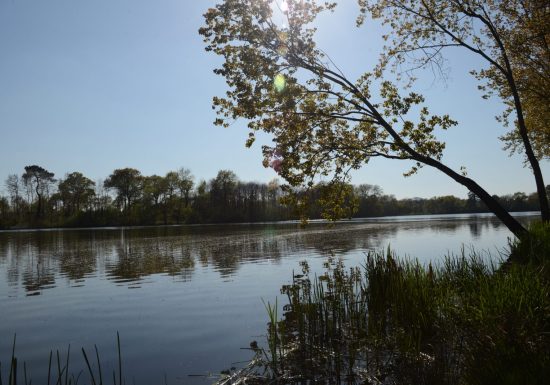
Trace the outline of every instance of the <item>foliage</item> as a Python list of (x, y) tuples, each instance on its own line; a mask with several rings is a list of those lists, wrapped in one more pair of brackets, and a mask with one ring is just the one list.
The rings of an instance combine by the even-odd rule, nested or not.
[[(521, 238), (511, 243), (511, 252), (512, 260), (524, 263), (529, 263), (547, 267), (550, 266), (550, 224), (546, 223), (541, 223), (531, 226), (529, 234), (525, 235)], [(547, 271), (548, 275), (550, 279), (550, 271)]]
[[(515, 13), (513, 8), (509, 6), (505, 9), (506, 14), (513, 18), (514, 22), (513, 28), (509, 29), (507, 38), (504, 42), (511, 52), (509, 56), (513, 69), (514, 77), (517, 81), (519, 94), (522, 100), (526, 126), (536, 155), (540, 158), (550, 159), (550, 41), (550, 26), (548, 22), (550, 18), (550, 8), (545, 1), (537, 0), (523, 1), (519, 12)], [(517, 152), (521, 151), (519, 127), (515, 121), (515, 129), (503, 137), (509, 149)], [(505, 122), (509, 122), (511, 108), (510, 104), (503, 118)], [(503, 97), (511, 97), (505, 93)]]
[(94, 189), (95, 183), (79, 172), (74, 172), (66, 175), (64, 180), (59, 181), (58, 188), (60, 198), (64, 207), (69, 214), (80, 211), (81, 208), (89, 208), (92, 202), (92, 199), (95, 194)]
[(281, 189), (276, 179), (268, 183), (241, 182), (231, 170), (221, 170), (216, 177), (209, 181), (202, 181), (195, 187), (194, 178), (189, 170), (184, 168), (169, 172), (164, 176), (154, 175), (145, 177), (139, 170), (126, 168), (115, 170), (104, 183), (100, 181), (96, 183), (78, 172), (69, 173), (56, 185), (50, 185), (43, 201), (43, 214), (39, 219), (34, 215), (38, 202), (32, 188), (26, 196), (22, 192), (26, 187), (22, 180), (17, 174), (9, 175), (5, 181), (10, 199), (0, 197), (0, 228), (42, 227), (80, 227), (93, 226), (174, 224), (191, 223), (248, 222), (286, 220), (291, 219), (290, 211), (280, 203)]
[(104, 184), (105, 188), (114, 188), (117, 192), (116, 201), (126, 213), (130, 209), (131, 205), (140, 197), (142, 187), (143, 179), (140, 171), (132, 168), (125, 168), (123, 169), (117, 169), (105, 180)]
[(25, 172), (22, 176), (23, 183), (27, 189), (27, 193), (32, 197), (35, 192), (37, 199), (36, 217), (39, 218), (43, 215), (43, 205), (44, 199), (48, 196), (50, 187), (55, 181), (54, 174), (37, 165), (25, 166)]
[[(9, 197), (0, 197), (0, 228), (42, 227), (74, 227), (128, 225), (144, 225), (194, 223), (225, 223), (275, 221), (298, 219), (304, 214), (310, 219), (338, 217), (357, 218), (420, 214), (447, 214), (488, 212), (487, 206), (471, 193), (466, 200), (451, 196), (434, 197), (429, 199), (417, 198), (397, 199), (392, 195), (384, 194), (380, 187), (366, 184), (355, 186), (344, 184), (317, 183), (306, 189), (296, 189), (295, 194), (308, 204), (295, 213), (288, 205), (289, 200), (276, 178), (267, 184), (242, 181), (231, 170), (221, 170), (212, 180), (200, 182), (195, 186), (190, 170), (169, 171), (165, 176), (144, 176), (137, 170), (136, 190), (130, 206), (124, 211), (124, 199), (118, 191), (109, 193), (101, 181), (95, 183), (79, 172), (69, 173), (55, 185), (50, 185), (43, 201), (42, 217), (35, 218), (38, 202), (34, 195), (25, 196), (23, 178), (15, 174), (9, 175), (6, 181)], [(507, 211), (539, 211), (536, 193), (528, 194), (518, 192), (511, 195), (492, 196)], [(340, 206), (335, 203), (346, 199), (346, 205)], [(327, 211), (323, 206), (341, 211)]]
[[(331, 197), (350, 202), (348, 196), (341, 194), (341, 186), (348, 184), (350, 171), (361, 167), (375, 157), (413, 161), (414, 165), (406, 175), (414, 174), (421, 166), (434, 167), (469, 189), (518, 236), (525, 231), (490, 195), (473, 180), (451, 169), (440, 161), (446, 144), (437, 139), (436, 130), (445, 130), (458, 124), (447, 115), (432, 115), (424, 104), (424, 97), (414, 92), (403, 95), (395, 84), (383, 78), (382, 66), (371, 73), (367, 72), (354, 81), (347, 78), (324, 52), (316, 46), (314, 38), (315, 29), (311, 24), (322, 11), (334, 9), (335, 3), (320, 4), (314, 0), (287, 1), (285, 9), (278, 9), (271, 0), (225, 0), (205, 13), (205, 26), (198, 31), (203, 35), (207, 50), (223, 57), (224, 64), (214, 72), (224, 77), (229, 89), (224, 97), (215, 97), (212, 103), (218, 114), (217, 124), (227, 126), (236, 118), (245, 118), (251, 131), (247, 145), (253, 145), (256, 131), (263, 131), (274, 136), (275, 147), (263, 147), (264, 165), (273, 167), (289, 183), (285, 191), (290, 192), (296, 207), (307, 208), (307, 194), (299, 194), (302, 189), (312, 187), (316, 177), (330, 178)], [(334, 219), (343, 212), (334, 206), (335, 199), (326, 199), (329, 209), (326, 215)], [(455, 10), (442, 8), (443, 16), (451, 21), (459, 17)], [(275, 15), (285, 19), (284, 25), (277, 25)], [(541, 202), (543, 217), (547, 211)], [(429, 1), (433, 7), (441, 3)], [(399, 17), (392, 19), (398, 25)], [(537, 183), (539, 197), (541, 192)]]
[(479, 89), (484, 92), (484, 99), (496, 94), (503, 101), (505, 108), (504, 113), (496, 119), (508, 126), (513, 123), (513, 130), (502, 137), (506, 144), (505, 148), (524, 154), (526, 159), (534, 174), (544, 220), (550, 220), (547, 194), (545, 194), (543, 178), (538, 159), (549, 156), (550, 134), (548, 123), (550, 119), (550, 65), (549, 26), (550, 8), (545, 0), (528, 0), (482, 1), (476, 0), (430, 1), (398, 0), (357, 0), (362, 10), (357, 22), (360, 26), (365, 20), (365, 16), (369, 15), (390, 27), (390, 32), (383, 38), (388, 42), (377, 69), (380, 74), (390, 63), (395, 71), (408, 63), (413, 67), (405, 73), (411, 74), (416, 69), (430, 67), (441, 73), (444, 59), (443, 50), (451, 48), (459, 48), (480, 58), (485, 66), (470, 71), (480, 82)]
[(8, 227), (8, 222), (10, 207), (7, 199), (3, 197), (0, 197), (0, 229), (3, 229)]

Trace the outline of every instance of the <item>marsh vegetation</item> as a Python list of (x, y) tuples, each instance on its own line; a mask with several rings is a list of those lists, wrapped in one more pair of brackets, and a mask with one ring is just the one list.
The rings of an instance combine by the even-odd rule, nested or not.
[(512, 259), (523, 260), (523, 264), (488, 262), (476, 253), (449, 256), (439, 263), (426, 265), (414, 260), (400, 259), (389, 250), (385, 253), (370, 253), (362, 266), (347, 268), (341, 260), (331, 258), (325, 264), (325, 271), (320, 275), (311, 275), (307, 262), (302, 262), (302, 274), (293, 274), (292, 284), (281, 287), (281, 293), (287, 297), (283, 317), (279, 320), (277, 301), (266, 305), (269, 318), (265, 359), (260, 364), (262, 375), (257, 372), (249, 377), (257, 381), (284, 383), (373, 384), (490, 384), (544, 384), (550, 372), (550, 265), (550, 225), (531, 227), (530, 236), (510, 246)]

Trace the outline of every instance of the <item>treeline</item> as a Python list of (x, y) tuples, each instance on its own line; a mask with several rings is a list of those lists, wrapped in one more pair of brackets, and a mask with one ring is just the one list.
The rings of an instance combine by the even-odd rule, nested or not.
[(213, 180), (196, 182), (190, 171), (184, 168), (169, 172), (164, 176), (143, 176), (139, 170), (131, 168), (117, 169), (104, 180), (95, 182), (78, 172), (72, 172), (57, 180), (51, 172), (37, 165), (26, 166), (23, 175), (12, 174), (7, 177), (4, 185), (9, 196), (0, 198), (0, 225), (5, 228), (18, 227), (60, 227), (174, 224), (270, 221), (291, 219), (290, 210), (279, 203), (281, 189), (275, 180), (266, 184), (240, 181), (233, 171), (221, 170)]
[[(355, 188), (355, 193), (359, 198), (359, 205), (355, 217), (370, 217), (404, 215), (441, 214), (480, 213), (489, 212), (484, 203), (472, 193), (468, 192), (467, 199), (462, 199), (451, 195), (428, 198), (415, 198), (397, 199), (392, 195), (385, 195), (378, 186), (366, 185), (360, 185)], [(539, 211), (540, 209), (538, 197), (536, 193), (526, 194), (522, 192), (515, 192), (517, 193), (502, 196), (492, 195), (508, 212), (534, 211)], [(550, 194), (550, 184), (545, 188)]]
[[(6, 196), (0, 196), (0, 228), (144, 225), (198, 223), (259, 222), (298, 219), (298, 214), (280, 202), (283, 190), (276, 179), (268, 183), (242, 182), (233, 171), (221, 170), (213, 180), (196, 182), (190, 171), (184, 168), (161, 175), (143, 176), (139, 170), (131, 168), (117, 169), (103, 181), (93, 181), (79, 172), (69, 173), (57, 180), (54, 174), (38, 165), (25, 166), (25, 173), (9, 175), (5, 181)], [(462, 213), (473, 212), (487, 212), (486, 207), (471, 193), (467, 199), (447, 196), (424, 199), (397, 199), (393, 196), (384, 194), (380, 187), (364, 184), (352, 188), (357, 210), (354, 217), (370, 217), (394, 215)], [(510, 211), (530, 211), (539, 209), (536, 194), (515, 193), (497, 198)], [(320, 218), (322, 211), (315, 199), (319, 189), (315, 187), (310, 191), (313, 203), (307, 213), (311, 219)]]

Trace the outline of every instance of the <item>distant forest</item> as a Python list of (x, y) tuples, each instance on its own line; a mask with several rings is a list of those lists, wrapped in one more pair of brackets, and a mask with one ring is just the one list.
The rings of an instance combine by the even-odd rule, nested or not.
[[(5, 181), (6, 196), (0, 196), (0, 228), (77, 227), (101, 226), (195, 224), (275, 221), (299, 219), (298, 213), (280, 202), (284, 192), (276, 179), (268, 183), (246, 182), (240, 180), (234, 172), (222, 169), (213, 180), (196, 182), (190, 171), (184, 168), (169, 172), (164, 176), (143, 176), (139, 170), (131, 168), (117, 169), (104, 180), (95, 182), (78, 172), (67, 173), (63, 178), (56, 179), (54, 174), (38, 165), (26, 166), (25, 173), (9, 175)], [(399, 215), (472, 213), (487, 212), (486, 208), (472, 193), (466, 200), (451, 196), (444, 196), (429, 198), (396, 199), (393, 195), (384, 194), (379, 186), (362, 184), (352, 187), (357, 204), (354, 217), (373, 217)], [(511, 195), (496, 196), (499, 202), (509, 211), (539, 211), (537, 195), (518, 192)], [(306, 213), (309, 219), (321, 219), (322, 209), (316, 202), (319, 186), (314, 186), (309, 192), (312, 203)]]

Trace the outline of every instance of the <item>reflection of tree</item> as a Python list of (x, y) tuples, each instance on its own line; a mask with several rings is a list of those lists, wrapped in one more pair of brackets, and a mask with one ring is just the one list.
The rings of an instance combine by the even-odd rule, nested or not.
[(470, 233), (474, 239), (478, 239), (480, 238), (482, 225), (479, 222), (475, 221), (476, 222), (471, 222), (469, 223), (469, 227)]
[(367, 250), (379, 248), (387, 238), (396, 234), (399, 228), (394, 225), (384, 224), (371, 224), (361, 223), (357, 224), (341, 223), (329, 228), (327, 225), (317, 225), (310, 230), (306, 228), (304, 232), (296, 234), (296, 239), (289, 245), (290, 249), (293, 253), (298, 252), (303, 249), (304, 244), (313, 249), (322, 256), (329, 256), (334, 253), (338, 253), (344, 254), (354, 250)]
[(10, 286), (16, 286), (19, 281), (19, 268), (18, 257), (20, 254), (20, 250), (22, 246), (22, 243), (19, 238), (9, 233), (0, 234), (0, 245), (2, 245), (1, 250), (0, 262), (6, 266), (7, 274), (7, 281)]
[[(55, 267), (52, 263), (50, 252), (52, 245), (51, 240), (46, 233), (37, 232), (26, 234), (22, 237), (14, 237), (16, 241), (12, 250), (12, 268), (10, 274), (15, 282), (18, 282), (21, 276), (23, 286), (27, 292), (32, 293), (46, 288), (55, 287)], [(27, 258), (21, 260), (20, 255), (27, 255)]]
[(325, 224), (311, 224), (305, 229), (296, 224), (285, 225), (247, 226), (236, 226), (230, 229), (218, 227), (218, 235), (210, 234), (202, 236), (195, 244), (202, 266), (210, 266), (224, 277), (234, 274), (241, 264), (263, 260), (278, 260), (285, 256), (294, 255), (312, 250), (317, 254), (324, 256), (330, 255), (334, 252), (343, 253), (358, 249), (366, 250), (377, 247), (391, 234), (395, 234), (397, 230), (396, 226), (386, 225), (373, 225), (341, 223), (331, 227)]
[(71, 279), (80, 279), (86, 275), (93, 273), (96, 269), (96, 261), (102, 250), (98, 249), (100, 243), (96, 243), (91, 232), (73, 231), (39, 231), (33, 232), (10, 233), (8, 237), (0, 237), (8, 246), (8, 250), (2, 257), (9, 257), (8, 279), (11, 284), (17, 284), (21, 278), (27, 291), (34, 291), (55, 286), (56, 272)]
[(76, 248), (67, 250), (64, 249), (59, 257), (60, 267), (61, 272), (68, 276), (69, 278), (74, 280), (81, 279), (88, 275), (91, 275), (96, 269), (96, 264), (97, 254), (92, 250), (94, 249), (77, 247)]
[(54, 253), (52, 253), (59, 262), (59, 268), (63, 275), (75, 280), (81, 279), (96, 272), (96, 265), (98, 257), (105, 251), (100, 248), (101, 243), (96, 243), (93, 237), (86, 233), (78, 232), (67, 232), (63, 237), (63, 241), (61, 247)]
[(129, 238), (127, 237), (120, 241), (116, 247), (116, 261), (106, 266), (108, 273), (111, 277), (132, 281), (149, 275), (163, 273), (175, 276), (184, 271), (187, 277), (195, 264), (190, 252), (189, 245), (169, 239), (157, 238), (149, 239)]
[(281, 241), (280, 231), (283, 231), (280, 226), (278, 232), (261, 227), (255, 226), (232, 226), (230, 229), (217, 226), (216, 227), (219, 232), (218, 235), (210, 234), (204, 235), (194, 243), (194, 247), (197, 251), (200, 261), (203, 266), (210, 266), (224, 277), (234, 274), (241, 264), (260, 260), (281, 258), (281, 251), (287, 243), (285, 240)]
[(10, 246), (10, 237), (8, 236), (4, 233), (0, 233), (0, 263), (5, 263), (8, 257), (8, 253)]
[[(388, 239), (401, 237), (402, 233), (422, 232), (430, 235), (461, 236), (484, 237), (484, 232), (503, 227), (495, 218), (475, 216), (426, 220), (422, 218), (402, 218), (402, 222), (396, 223), (394, 219), (384, 219), (361, 222), (336, 223), (332, 226), (313, 222), (303, 229), (297, 224), (162, 227), (100, 230), (27, 232), (0, 233), (0, 266), (7, 275), (7, 280), (11, 286), (21, 285), (29, 292), (55, 286), (60, 276), (76, 281), (95, 274), (104, 275), (115, 281), (132, 282), (154, 274), (168, 275), (179, 281), (187, 281), (193, 278), (196, 260), (200, 266), (216, 271), (223, 277), (235, 275), (241, 265), (265, 260), (276, 261), (288, 256), (318, 255), (323, 257), (335, 254), (359, 253), (384, 247)], [(530, 218), (520, 218), (526, 221)]]
[[(27, 292), (35, 292), (47, 288), (55, 286), (55, 268), (50, 257), (52, 248), (58, 246), (58, 242), (52, 242), (52, 238), (49, 237), (47, 233), (37, 232), (32, 235), (27, 237), (26, 242), (31, 241), (30, 243), (19, 245), (18, 250), (21, 251), (25, 250), (28, 254), (28, 258), (19, 263), (19, 258), (14, 258), (17, 266), (23, 266), (22, 278), (23, 284)], [(15, 274), (19, 275), (19, 268)]]
[[(480, 239), (485, 231), (489, 230), (489, 228), (496, 230), (502, 227), (503, 225), (501, 222), (497, 221), (490, 217), (473, 217), (469, 219), (468, 225), (472, 238), (476, 239)], [(526, 226), (527, 226), (527, 223), (522, 223)], [(521, 219), (519, 219), (521, 223)]]
[(36, 265), (36, 270), (32, 266), (30, 269), (26, 269), (23, 275), (23, 284), (27, 292), (36, 292), (42, 289), (55, 286), (55, 280), (53, 271), (51, 267), (39, 261)]

